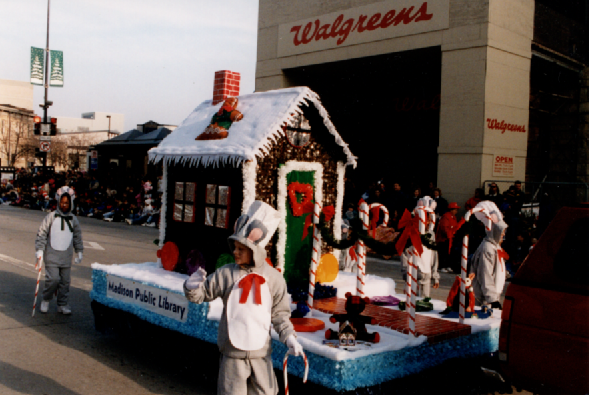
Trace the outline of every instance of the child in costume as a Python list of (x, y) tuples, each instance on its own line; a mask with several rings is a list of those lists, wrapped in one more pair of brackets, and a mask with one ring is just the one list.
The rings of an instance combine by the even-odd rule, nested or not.
[[(435, 280), (434, 281), (433, 289), (438, 289), (440, 276), (438, 269), (438, 252), (422, 244), (423, 251), (421, 256), (415, 256), (415, 263), (418, 268), (417, 280), (419, 287), (419, 297), (430, 298), (431, 279)], [(426, 207), (435, 211), (437, 204), (429, 195), (419, 199), (414, 212), (417, 217), (417, 209), (420, 207)], [(426, 214), (426, 237), (432, 244), (436, 242), (433, 223), (430, 218), (430, 213)], [(406, 282), (409, 256), (407, 248), (401, 256), (402, 265), (401, 270), (403, 278)]]
[(278, 334), (281, 341), (289, 347), (289, 353), (297, 356), (302, 355), (303, 349), (296, 339), (296, 335), (290, 319), (291, 313), (285, 280), (280, 272), (267, 264), (265, 246), (273, 235), (280, 221), (279, 213), (263, 201), (255, 201), (249, 208), (246, 214), (239, 217), (235, 224), (234, 234), (227, 239), (235, 257), (235, 263), (223, 266), (205, 278), (206, 273), (201, 267), (185, 282), (184, 289), (187, 299), (198, 304), (211, 301), (221, 296), (223, 302), (223, 312), (220, 323), (217, 342), (222, 356), (220, 365), (217, 394), (258, 394), (277, 395), (278, 387), (273, 370), (271, 355), (271, 324)]
[[(489, 221), (483, 218), (486, 222), (486, 236), (472, 257), (472, 264), (470, 272), (476, 275), (472, 283), (477, 304), (482, 305), (489, 305), (493, 308), (501, 309), (501, 305), (499, 299), (504, 287), (506, 276), (505, 261), (508, 256), (501, 247), (507, 226), (507, 224), (503, 221), (501, 213), (495, 204), (489, 201), (483, 201), (476, 206), (482, 206), (486, 208), (490, 216)], [(482, 218), (479, 213), (475, 213), (478, 218)]]
[(57, 189), (56, 198), (58, 203), (56, 211), (48, 214), (40, 226), (35, 242), (36, 254), (38, 265), (43, 257), (45, 264), (45, 281), (43, 293), (43, 299), (40, 306), (40, 312), (46, 313), (55, 292), (57, 291), (57, 311), (66, 315), (71, 314), (71, 309), (67, 302), (69, 293), (71, 267), (74, 250), (78, 254), (74, 263), (78, 264), (82, 261), (83, 253), (83, 245), (81, 228), (77, 217), (72, 214), (75, 195), (73, 189), (66, 186)]

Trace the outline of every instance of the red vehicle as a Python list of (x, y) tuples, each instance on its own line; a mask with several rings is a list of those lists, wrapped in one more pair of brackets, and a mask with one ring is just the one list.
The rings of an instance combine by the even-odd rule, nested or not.
[(589, 394), (589, 204), (584, 204), (578, 207), (566, 207), (560, 210), (511, 281), (506, 291), (499, 341), (499, 357), (502, 374), (517, 388), (523, 388), (536, 392)]

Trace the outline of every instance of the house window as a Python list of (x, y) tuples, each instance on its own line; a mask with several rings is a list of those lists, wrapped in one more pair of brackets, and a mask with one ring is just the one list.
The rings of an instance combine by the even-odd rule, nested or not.
[(175, 185), (174, 204), (173, 217), (174, 221), (183, 222), (195, 222), (194, 208), (196, 187), (196, 183), (188, 182), (176, 182)]
[(310, 124), (308, 120), (301, 114), (295, 114), (292, 120), (290, 125), (286, 125), (283, 129), (287, 138), (288, 142), (294, 147), (299, 148), (306, 146), (310, 142), (311, 130)]
[(205, 202), (205, 225), (210, 226), (227, 229), (228, 228), (230, 199), (231, 189), (229, 186), (222, 186), (214, 184), (207, 184)]

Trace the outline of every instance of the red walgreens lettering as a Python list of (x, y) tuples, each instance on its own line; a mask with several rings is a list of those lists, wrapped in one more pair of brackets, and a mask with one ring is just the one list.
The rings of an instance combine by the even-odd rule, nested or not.
[(500, 122), (496, 119), (487, 118), (487, 127), (492, 130), (501, 130), (501, 134), (503, 134), (507, 131), (525, 133), (526, 129), (525, 125), (519, 125), (507, 123), (503, 120)]
[(359, 33), (366, 31), (373, 31), (379, 28), (387, 28), (392, 25), (396, 26), (402, 23), (407, 24), (414, 22), (418, 22), (432, 20), (433, 14), (427, 14), (427, 2), (424, 2), (416, 12), (412, 16), (411, 13), (415, 7), (404, 8), (399, 11), (393, 10), (388, 11), (384, 16), (378, 12), (369, 17), (365, 15), (360, 15), (356, 23), (355, 18), (349, 18), (344, 23), (344, 15), (341, 14), (331, 23), (322, 24), (319, 19), (307, 23), (304, 28), (300, 25), (293, 26), (289, 31), (294, 34), (293, 39), (293, 43), (296, 47), (302, 44), (307, 44), (314, 39), (316, 41), (339, 37), (335, 45), (340, 45), (347, 40), (350, 33), (356, 31)]

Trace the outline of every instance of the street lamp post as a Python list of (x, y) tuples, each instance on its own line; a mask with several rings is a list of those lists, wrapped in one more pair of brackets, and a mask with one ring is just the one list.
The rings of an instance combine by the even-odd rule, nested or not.
[[(45, 62), (44, 89), (45, 89), (44, 103), (40, 105), (44, 110), (43, 119), (43, 123), (46, 124), (48, 123), (47, 110), (53, 103), (52, 101), (48, 101), (48, 88), (49, 84), (48, 77), (48, 65), (50, 60), (49, 49), (49, 34), (50, 12), (50, 0), (48, 0), (47, 17), (47, 32), (46, 39)], [(43, 170), (45, 170), (47, 163), (47, 152), (43, 156)]]

